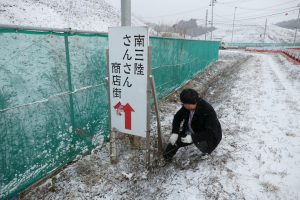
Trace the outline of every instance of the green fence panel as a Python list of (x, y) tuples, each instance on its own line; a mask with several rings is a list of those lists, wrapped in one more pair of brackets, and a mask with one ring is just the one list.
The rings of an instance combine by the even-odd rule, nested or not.
[(0, 39), (1, 48), (0, 73), (0, 108), (2, 111), (0, 114), (0, 132), (1, 136), (0, 147), (0, 179), (1, 197), (5, 196), (9, 193), (13, 194), (22, 190), (54, 169), (62, 165), (73, 157), (71, 147), (72, 136), (69, 131), (70, 123), (69, 115), (65, 114), (69, 112), (69, 105), (68, 96), (62, 95), (51, 98), (50, 97), (67, 91), (67, 84), (66, 63), (64, 41), (64, 37), (57, 37), (50, 35), (5, 34), (1, 34)]
[(161, 98), (166, 96), (189, 80), (211, 63), (218, 59), (218, 54), (219, 42), (192, 40), (175, 39), (157, 38), (154, 37), (150, 39), (150, 44), (152, 47), (152, 69), (156, 84), (158, 96)]
[[(96, 146), (100, 136), (108, 137), (108, 104), (107, 89), (105, 78), (107, 73), (106, 60), (106, 50), (108, 46), (108, 37), (104, 34), (79, 34), (43, 32), (24, 30), (0, 30), (0, 165), (0, 199), (9, 198), (17, 194), (53, 171), (65, 165), (76, 158), (76, 156), (88, 153)], [(159, 98), (164, 97), (189, 80), (211, 63), (218, 59), (219, 42), (213, 42), (192, 40), (172, 39), (154, 37), (149, 39), (152, 47), (152, 66)]]
[(243, 43), (236, 43), (232, 42), (234, 43), (225, 43), (225, 46), (230, 47), (244, 48), (251, 47), (295, 47), (293, 46), (299, 47), (300, 45), (300, 43), (294, 43), (296, 44), (292, 43), (245, 43), (247, 42)]

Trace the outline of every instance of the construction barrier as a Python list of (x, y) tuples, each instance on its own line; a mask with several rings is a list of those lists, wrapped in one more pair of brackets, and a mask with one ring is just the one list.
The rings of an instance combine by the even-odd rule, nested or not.
[(293, 48), (272, 47), (262, 47), (260, 48), (248, 48), (244, 49), (247, 51), (258, 52), (277, 53), (280, 53), (288, 58), (288, 60), (294, 63), (295, 64), (300, 64), (300, 48), (295, 47)]

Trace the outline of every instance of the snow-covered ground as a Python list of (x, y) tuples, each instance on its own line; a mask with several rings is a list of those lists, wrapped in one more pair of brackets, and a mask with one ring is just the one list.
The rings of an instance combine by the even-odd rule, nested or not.
[[(300, 175), (299, 169), (300, 159), (300, 104), (300, 68), (286, 60), (283, 56), (275, 54), (258, 54), (239, 51), (221, 51), (220, 60), (187, 84), (185, 87), (191, 87), (199, 91), (215, 108), (223, 129), (223, 139), (218, 147), (207, 160), (199, 159), (199, 151), (193, 145), (180, 149), (172, 163), (166, 166), (154, 165), (151, 171), (146, 171), (143, 160), (143, 148), (130, 149), (127, 137), (120, 136), (118, 140), (118, 162), (115, 166), (109, 163), (109, 144), (105, 143), (94, 150), (91, 155), (85, 157), (67, 168), (38, 188), (28, 193), (23, 199), (185, 199), (300, 199)], [(172, 117), (180, 106), (178, 99), (178, 91), (160, 104), (160, 109), (164, 136), (167, 140), (171, 128)], [(155, 120), (151, 127), (155, 129)]]

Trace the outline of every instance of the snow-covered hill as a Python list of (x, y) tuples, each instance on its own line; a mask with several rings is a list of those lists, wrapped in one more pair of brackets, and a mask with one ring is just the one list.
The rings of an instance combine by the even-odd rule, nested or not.
[[(233, 41), (233, 42), (237, 42), (256, 43), (264, 42), (264, 26), (239, 26), (234, 28)], [(294, 36), (294, 30), (286, 29), (275, 25), (269, 24), (267, 27), (265, 39), (266, 44), (267, 43), (278, 43), (293, 42)], [(213, 33), (213, 38), (214, 40), (218, 40), (226, 42), (231, 42), (232, 34), (232, 26), (229, 25), (225, 26), (218, 26), (217, 24), (216, 28), (217, 28)], [(204, 39), (204, 35), (203, 35), (197, 38), (201, 39)], [(210, 33), (206, 35), (208, 36), (206, 37), (210, 39)], [(298, 41), (299, 43), (300, 39), (300, 37)]]
[[(22, 0), (1, 0), (0, 5), (0, 24), (8, 24), (40, 27), (63, 28), (68, 28), (93, 31), (102, 31), (107, 32), (109, 26), (116, 26), (120, 25), (120, 11), (112, 6), (104, 0)], [(234, 30), (233, 42), (263, 42), (264, 26), (239, 26), (237, 25)], [(266, 34), (265, 42), (274, 42), (278, 43), (285, 42), (293, 42), (294, 32), (293, 30), (282, 28), (276, 25), (268, 24)], [(228, 24), (229, 25), (216, 25), (216, 29), (213, 33), (213, 39), (227, 42), (231, 42), (232, 25)], [(132, 21), (132, 26), (146, 25), (140, 20), (133, 16)], [(181, 37), (182, 36), (171, 34), (165, 34), (161, 36)], [(194, 37), (194, 39), (205, 39), (204, 35), (198, 37)], [(210, 33), (206, 35), (209, 40), (210, 38)], [(153, 30), (151, 33), (156, 35)], [(192, 38), (187, 36), (186, 36), (186, 38)]]
[[(120, 26), (120, 12), (103, 0), (28, 0), (1, 0), (0, 5), (0, 24), (9, 24), (27, 26), (61, 28), (68, 28), (93, 31), (102, 31), (107, 32), (109, 26)], [(144, 23), (132, 16), (132, 26), (144, 25)]]

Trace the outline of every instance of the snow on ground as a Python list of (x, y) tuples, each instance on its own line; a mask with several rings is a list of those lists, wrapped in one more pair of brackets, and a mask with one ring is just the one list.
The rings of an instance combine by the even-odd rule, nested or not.
[[(200, 152), (193, 145), (180, 149), (172, 163), (166, 166), (154, 165), (150, 171), (146, 171), (143, 156), (143, 148), (134, 149), (129, 147), (129, 141), (126, 136), (119, 136), (118, 143), (118, 162), (115, 166), (109, 163), (109, 144), (105, 143), (93, 151), (91, 155), (84, 157), (61, 172), (38, 188), (28, 193), (23, 199), (184, 199), (300, 199), (300, 175), (299, 169), (300, 159), (300, 122), (300, 68), (286, 60), (283, 56), (276, 54), (263, 54), (247, 53), (240, 51), (221, 51), (220, 60), (190, 82), (184, 87), (192, 87), (199, 91), (215, 108), (220, 120), (223, 130), (223, 139), (218, 147), (207, 160), (201, 160), (199, 156)], [(180, 106), (178, 99), (178, 91), (160, 104), (160, 110), (162, 121), (162, 129), (166, 140), (170, 134), (172, 117)], [(155, 120), (151, 128), (155, 128)]]
[(231, 132), (239, 138), (236, 144), (238, 148), (230, 155), (235, 159), (231, 162), (228, 162), (227, 166), (234, 174), (233, 179), (237, 182), (246, 199), (299, 199), (299, 193), (297, 189), (300, 185), (300, 174), (297, 170), (300, 161), (299, 154), (299, 129), (300, 109), (299, 105), (300, 99), (300, 68), (286, 61), (282, 56), (265, 54), (254, 54), (253, 58), (245, 64), (241, 66), (239, 74), (234, 78), (238, 79), (232, 85), (228, 96), (221, 97), (222, 101), (217, 107), (221, 116), (221, 122), (225, 131)]

